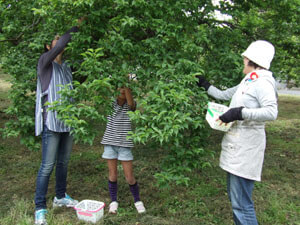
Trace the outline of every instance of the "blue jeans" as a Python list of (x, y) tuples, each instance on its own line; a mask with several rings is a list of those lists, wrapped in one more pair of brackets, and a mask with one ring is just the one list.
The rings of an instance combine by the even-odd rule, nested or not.
[(56, 163), (56, 197), (60, 199), (61, 198), (65, 197), (66, 189), (67, 171), (68, 163), (70, 155), (72, 149), (73, 139), (69, 132), (55, 132), (48, 130), (47, 126), (44, 126), (42, 136), (42, 160), (40, 168), (37, 176), (36, 185), (36, 189), (35, 200), (36, 210), (42, 209), (46, 209), (46, 196), (48, 189), (49, 179), (55, 165)]
[(247, 179), (234, 175), (230, 173), (227, 173), (227, 190), (229, 198), (231, 202), (233, 214), (233, 218), (236, 225), (258, 225), (258, 223), (256, 217), (254, 206), (254, 204), (252, 200), (252, 193), (254, 185), (254, 180), (251, 180)]

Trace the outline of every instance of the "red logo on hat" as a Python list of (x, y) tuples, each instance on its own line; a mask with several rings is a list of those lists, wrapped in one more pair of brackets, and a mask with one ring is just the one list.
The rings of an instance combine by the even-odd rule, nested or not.
[(255, 79), (259, 78), (259, 77), (256, 72), (254, 72), (250, 74), (250, 78), (251, 80), (255, 80)]

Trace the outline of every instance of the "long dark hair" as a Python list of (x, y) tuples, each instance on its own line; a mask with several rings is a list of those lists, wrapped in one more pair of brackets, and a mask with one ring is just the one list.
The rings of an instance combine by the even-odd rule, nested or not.
[(49, 51), (47, 47), (47, 45), (48, 44), (44, 43), (44, 52), (48, 52)]
[[(44, 43), (44, 52), (48, 52), (49, 51), (47, 47), (48, 44), (46, 43)], [(50, 46), (50, 50), (52, 47), (52, 45), (54, 40), (52, 40)]]

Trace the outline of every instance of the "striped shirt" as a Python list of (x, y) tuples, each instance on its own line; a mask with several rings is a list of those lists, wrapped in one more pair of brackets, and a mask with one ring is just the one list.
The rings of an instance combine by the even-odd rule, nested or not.
[(48, 129), (52, 131), (59, 132), (69, 132), (70, 128), (64, 125), (64, 123), (57, 118), (57, 112), (50, 111), (46, 111), (47, 107), (44, 106), (46, 102), (52, 103), (59, 100), (60, 96), (58, 92), (63, 88), (59, 85), (68, 85), (72, 84), (72, 72), (70, 68), (66, 63), (62, 63), (62, 65), (60, 65), (54, 61), (55, 59), (63, 50), (70, 41), (72, 36), (71, 33), (78, 31), (78, 27), (73, 27), (63, 35), (59, 39), (54, 47), (48, 51), (42, 54), (38, 62), (37, 71), (38, 75), (37, 80), (36, 101), (35, 120), (35, 131), (36, 137), (42, 133), (44, 125), (47, 125)]
[(131, 126), (131, 122), (127, 111), (131, 111), (130, 108), (126, 102), (123, 106), (121, 106), (117, 104), (117, 100), (116, 99), (113, 103), (113, 111), (112, 115), (109, 115), (107, 119), (108, 119), (105, 132), (103, 138), (100, 144), (118, 146), (123, 147), (127, 147), (129, 148), (134, 147), (133, 142), (131, 139), (127, 139), (128, 133), (128, 132), (132, 130)]
[(42, 92), (40, 77), (38, 77), (36, 96), (36, 100), (35, 123), (35, 130), (36, 136), (40, 135), (43, 130), (43, 125), (45, 124), (49, 130), (56, 132), (68, 132), (72, 129), (65, 125), (62, 121), (58, 119), (56, 111), (48, 111), (46, 121), (43, 120), (43, 111), (47, 108), (43, 107), (42, 100), (47, 95), (48, 102), (51, 104), (57, 101), (60, 101), (61, 95), (60, 97), (59, 91), (63, 89), (67, 84), (71, 90), (72, 88), (72, 73), (70, 67), (66, 63), (62, 63), (62, 66), (55, 62), (52, 62), (53, 68), (51, 80), (48, 89), (44, 92)]

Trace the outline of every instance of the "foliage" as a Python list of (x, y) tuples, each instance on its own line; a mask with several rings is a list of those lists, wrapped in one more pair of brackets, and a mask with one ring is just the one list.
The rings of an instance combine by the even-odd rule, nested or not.
[(58, 112), (58, 118), (64, 121), (65, 124), (73, 128), (71, 132), (76, 142), (80, 141), (84, 143), (88, 143), (91, 145), (97, 133), (97, 124), (106, 121), (106, 116), (111, 110), (109, 106), (111, 102), (111, 98), (112, 88), (108, 78), (101, 77), (93, 78), (94, 74), (100, 74), (102, 66), (97, 64), (99, 64), (98, 59), (102, 54), (101, 49), (88, 49), (86, 53), (81, 53), (85, 61), (81, 64), (81, 68), (75, 73), (89, 77), (87, 81), (81, 84), (77, 81), (74, 81), (74, 89), (70, 90), (70, 88), (66, 87), (59, 93), (64, 97), (60, 101), (54, 102), (53, 105), (49, 105), (49, 110), (54, 110)]
[[(164, 150), (154, 151), (152, 146), (146, 145), (133, 149), (133, 155), (139, 159), (134, 161), (135, 174), (140, 185), (140, 194), (147, 210), (146, 214), (141, 215), (137, 214), (128, 185), (123, 175), (121, 165), (117, 168), (121, 175), (118, 180), (119, 191), (118, 196), (120, 203), (117, 215), (109, 215), (107, 205), (104, 210), (104, 216), (97, 224), (104, 225), (120, 224), (124, 225), (143, 224), (151, 225), (198, 224), (208, 225), (233, 224), (232, 213), (226, 190), (226, 173), (218, 167), (218, 157), (209, 160), (212, 166), (200, 170), (196, 170), (189, 174), (191, 180), (189, 189), (183, 186), (171, 184), (169, 189), (158, 189), (155, 185), (156, 181), (153, 176), (159, 169), (162, 162), (162, 158), (165, 154)], [(254, 187), (253, 198), (259, 224), (274, 225), (298, 224), (300, 220), (300, 207), (298, 203), (300, 199), (299, 158), (300, 147), (299, 142), (300, 128), (300, 119), (297, 110), (300, 106), (300, 97), (294, 97), (279, 95), (279, 119), (266, 125), (266, 129), (268, 141), (264, 163), (262, 182), (256, 182)], [(34, 225), (34, 189), (37, 172), (40, 165), (40, 152), (30, 151), (18, 143), (17, 138), (9, 138), (0, 142), (0, 181), (2, 190), (6, 190), (0, 196), (0, 225), (6, 225), (19, 224)], [(101, 157), (103, 150), (99, 140), (102, 137), (97, 137), (95, 144), (91, 148), (85, 145), (75, 144), (70, 160), (68, 178), (68, 193), (77, 200), (92, 199), (105, 202), (108, 206), (110, 199), (107, 184), (107, 175), (108, 169)], [(75, 210), (68, 208), (58, 208), (48, 207), (47, 219), (49, 225), (82, 225), (87, 224), (77, 219)], [(207, 148), (219, 152), (219, 142), (222, 137), (222, 133), (214, 131), (207, 140), (208, 144)], [(47, 198), (47, 205), (51, 206), (55, 193), (55, 176), (51, 176)], [(0, 125), (7, 120), (0, 116)]]
[[(179, 0), (156, 1), (134, 0), (97, 1), (93, 0), (45, 0), (35, 1), (1, 0), (0, 29), (0, 51), (4, 70), (14, 77), (11, 96), (12, 104), (6, 112), (12, 118), (3, 131), (4, 136), (20, 136), (24, 144), (33, 149), (38, 149), (37, 140), (33, 137), (36, 78), (36, 63), (41, 54), (44, 43), (49, 43), (56, 33), (63, 34), (71, 25), (75, 25), (78, 18), (85, 15), (87, 19), (81, 27), (79, 33), (75, 33), (65, 52), (66, 57), (75, 70), (74, 79), (80, 81), (83, 75), (87, 80), (82, 84), (75, 82), (75, 90), (65, 89), (62, 94), (66, 97), (71, 96), (74, 100), (72, 104), (63, 99), (53, 107), (60, 112), (60, 118), (74, 127), (73, 133), (76, 139), (91, 144), (98, 133), (95, 124), (105, 121), (105, 116), (109, 113), (111, 99), (117, 95), (117, 87), (128, 86), (132, 89), (139, 105), (138, 110), (130, 115), (136, 128), (131, 135), (136, 143), (160, 145), (166, 152), (165, 162), (160, 173), (156, 174), (159, 183), (164, 186), (169, 182), (188, 184), (188, 175), (193, 169), (208, 165), (205, 161), (200, 161), (206, 153), (203, 149), (208, 133), (204, 119), (205, 106), (208, 98), (202, 89), (197, 88), (195, 74), (203, 74), (217, 86), (229, 87), (237, 84), (242, 77), (241, 70), (242, 61), (240, 54), (252, 40), (263, 38), (273, 42), (278, 52), (272, 68), (281, 79), (294, 80), (298, 83), (299, 79), (296, 75), (299, 68), (295, 62), (299, 61), (299, 28), (297, 24), (299, 20), (299, 0), (283, 1), (279, 4), (275, 1), (221, 1), (220, 5), (213, 5), (210, 0), (193, 1)], [(229, 21), (221, 21), (213, 16), (215, 9), (232, 16)], [(129, 73), (136, 74), (138, 82), (127, 82), (126, 77)]]

